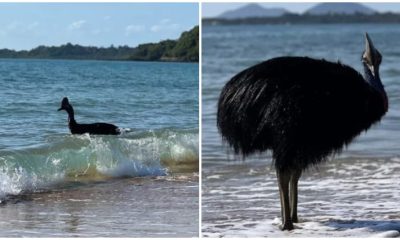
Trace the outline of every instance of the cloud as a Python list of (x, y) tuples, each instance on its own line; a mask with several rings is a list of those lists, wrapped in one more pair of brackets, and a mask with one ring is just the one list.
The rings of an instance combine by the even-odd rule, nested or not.
[(70, 24), (68, 27), (69, 30), (77, 30), (83, 27), (83, 25), (87, 22), (84, 20), (80, 20), (76, 21)]
[(32, 23), (31, 23), (27, 25), (27, 29), (32, 30), (38, 27), (39, 25), (39, 23), (38, 22), (34, 22)]
[(163, 28), (159, 25), (153, 25), (150, 30), (153, 32), (158, 32)]
[(145, 26), (143, 25), (128, 25), (127, 27), (126, 25), (125, 31), (125, 35), (128, 36), (134, 33), (141, 32), (143, 32), (145, 30)]
[(98, 29), (95, 29), (90, 32), (94, 35), (98, 35), (103, 32), (101, 31), (103, 30)]
[(167, 24), (171, 22), (171, 20), (167, 18), (165, 19), (163, 19), (159, 22), (162, 24)]
[(23, 23), (16, 21), (14, 21), (5, 26), (1, 32), (0, 33), (1, 35), (5, 35), (9, 34), (13, 35), (14, 34), (20, 35), (27, 34), (36, 34), (37, 32), (37, 28), (39, 25), (39, 23), (37, 22), (27, 23)]
[(149, 29), (153, 32), (170, 31), (176, 31), (180, 29), (180, 24), (174, 23), (169, 19), (164, 19), (160, 21), (159, 24), (154, 25)]
[(14, 30), (20, 28), (18, 27), (22, 25), (18, 22), (13, 22), (9, 24), (8, 24), (6, 28), (8, 30)]

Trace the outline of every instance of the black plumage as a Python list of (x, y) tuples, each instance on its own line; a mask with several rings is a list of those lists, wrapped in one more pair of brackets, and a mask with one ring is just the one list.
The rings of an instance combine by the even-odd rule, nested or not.
[(72, 105), (70, 105), (68, 98), (64, 97), (62, 101), (61, 106), (58, 110), (58, 111), (65, 110), (68, 114), (68, 125), (70, 130), (72, 134), (83, 134), (85, 133), (101, 135), (116, 135), (120, 134), (120, 131), (118, 127), (112, 124), (106, 123), (81, 124), (77, 123), (74, 117), (74, 111)]
[(222, 136), (233, 148), (236, 153), (245, 156), (253, 153), (272, 150), (280, 191), (283, 229), (289, 230), (293, 229), (293, 222), (297, 222), (297, 183), (303, 170), (324, 160), (333, 153), (339, 152), (363, 131), (367, 130), (371, 125), (379, 121), (388, 109), (388, 100), (379, 75), (379, 67), (382, 58), (380, 53), (375, 49), (370, 38), (366, 34), (366, 48), (362, 56), (365, 73), (365, 78), (353, 68), (340, 63), (336, 63), (304, 57), (282, 57), (271, 59), (246, 69), (235, 76), (225, 85), (221, 92), (218, 104), (217, 125)]

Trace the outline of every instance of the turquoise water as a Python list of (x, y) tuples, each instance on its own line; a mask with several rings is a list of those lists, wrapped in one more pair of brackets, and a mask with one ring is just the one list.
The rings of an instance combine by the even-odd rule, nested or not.
[[(202, 66), (202, 157), (203, 183), (202, 187), (203, 235), (218, 237), (224, 236), (249, 237), (286, 237), (367, 236), (377, 231), (400, 229), (400, 218), (397, 205), (400, 189), (398, 185), (400, 162), (399, 138), (400, 134), (400, 70), (399, 66), (400, 48), (400, 25), (388, 24), (348, 24), (342, 25), (327, 24), (323, 25), (254, 25), (232, 26), (204, 26), (202, 34), (203, 45)], [(299, 187), (299, 216), (306, 222), (300, 225), (304, 230), (295, 230), (295, 234), (283, 234), (278, 228), (280, 210), (277, 184), (270, 153), (248, 157), (244, 162), (233, 154), (222, 141), (216, 127), (216, 106), (221, 89), (228, 80), (240, 71), (262, 61), (278, 56), (307, 56), (315, 58), (324, 58), (330, 61), (339, 61), (362, 72), (361, 57), (365, 44), (365, 31), (369, 34), (375, 46), (383, 56), (383, 61), (380, 67), (380, 75), (389, 98), (389, 111), (380, 123), (363, 133), (346, 149), (340, 154), (331, 158), (329, 163), (320, 165), (317, 169), (311, 169), (301, 176)], [(340, 232), (330, 227), (335, 225), (348, 230)], [(381, 227), (394, 220), (394, 225)], [(341, 226), (346, 221), (346, 227)]]
[(63, 97), (67, 96), (74, 108), (77, 121), (84, 123), (100, 121), (113, 123), (120, 127), (141, 130), (169, 128), (194, 130), (198, 128), (198, 64), (173, 63), (121, 62), (95, 61), (29, 60), (0, 60), (0, 79), (2, 86), (0, 93), (0, 120), (1, 130), (0, 149), (11, 148), (19, 148), (44, 143), (47, 138), (57, 134), (63, 134), (68, 133), (67, 122), (67, 116), (65, 112), (57, 112)]
[[(76, 192), (76, 201), (67, 202), (72, 206), (81, 200), (82, 183), (117, 181), (112, 188), (126, 191), (126, 181), (122, 181), (118, 184), (118, 179), (139, 177), (151, 179), (145, 185), (146, 190), (154, 178), (164, 178), (167, 183), (170, 176), (181, 176), (186, 179), (179, 195), (188, 207), (197, 209), (196, 201), (186, 201), (184, 193), (196, 194), (198, 169), (198, 64), (180, 63), (50, 60), (18, 60), (0, 59), (0, 66), (0, 161), (0, 200), (5, 203), (12, 202), (17, 198), (31, 194), (46, 193), (46, 199), (52, 199), (53, 194), (61, 192), (67, 194), (70, 187)], [(77, 123), (107, 122), (114, 124), (125, 130), (120, 136), (70, 135), (67, 123), (67, 115), (65, 111), (57, 111), (63, 97), (68, 97), (75, 112)], [(168, 220), (177, 216), (167, 214), (167, 209), (160, 213), (166, 217), (155, 219), (149, 215), (140, 218), (156, 225), (162, 223), (168, 226), (161, 236), (170, 236), (177, 229), (168, 224)], [(197, 219), (187, 214), (191, 221), (185, 219), (187, 236), (197, 235), (198, 230)], [(40, 236), (75, 236), (56, 227), (54, 234), (43, 229), (35, 229)], [(106, 236), (135, 236), (132, 231), (119, 232), (121, 228), (110, 223), (108, 227), (115, 230), (108, 232)], [(82, 234), (74, 233), (80, 236), (105, 236), (97, 233), (95, 228), (90, 224), (85, 226)], [(15, 235), (8, 227), (1, 229), (5, 236), (35, 236), (28, 233), (22, 224), (20, 229), (21, 235)], [(122, 195), (118, 200), (122, 208), (133, 200), (133, 191)], [(98, 210), (104, 211), (104, 215), (112, 217), (114, 212), (102, 209), (105, 205), (91, 198)], [(164, 199), (162, 191), (155, 192), (155, 203)], [(9, 216), (23, 214), (25, 211), (14, 210)], [(152, 207), (143, 205), (143, 211), (153, 212)], [(108, 194), (101, 194), (92, 198), (109, 198)], [(133, 212), (125, 218), (135, 218), (137, 213)], [(151, 229), (155, 230), (150, 223), (147, 236), (151, 236)], [(54, 211), (50, 209), (42, 209), (43, 212)], [(93, 186), (100, 189), (105, 185)], [(172, 186), (178, 187), (172, 180)], [(147, 191), (137, 190), (143, 194)]]

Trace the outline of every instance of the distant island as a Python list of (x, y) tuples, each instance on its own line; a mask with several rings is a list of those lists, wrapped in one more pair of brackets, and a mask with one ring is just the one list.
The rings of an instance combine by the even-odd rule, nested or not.
[(223, 13), (216, 17), (210, 18), (204, 18), (201, 22), (205, 25), (226, 25), (249, 24), (314, 24), (357, 23), (400, 23), (400, 14), (390, 12), (380, 13), (359, 3), (324, 3), (318, 4), (301, 14), (289, 12), (288, 10), (281, 8), (265, 8), (257, 4), (252, 3), (239, 8), (235, 10), (231, 10)]
[(307, 10), (305, 13), (311, 15), (336, 15), (334, 14), (342, 15), (346, 15), (359, 14), (370, 15), (378, 13), (378, 12), (364, 5), (359, 3), (354, 3), (349, 2), (345, 3), (321, 3)]
[(290, 12), (283, 8), (265, 8), (256, 3), (252, 3), (244, 6), (240, 8), (233, 10), (227, 11), (219, 15), (217, 18), (224, 19), (240, 19), (252, 17), (277, 17), (281, 16)]
[(113, 45), (107, 48), (101, 47), (83, 46), (69, 43), (59, 46), (39, 46), (31, 50), (27, 51), (26, 50), (18, 51), (6, 49), (0, 49), (0, 58), (17, 58), (40, 59), (64, 59), (87, 60), (115, 60), (138, 61), (157, 61), (180, 62), (199, 62), (199, 27), (197, 25), (189, 31), (183, 32), (178, 40), (165, 40), (158, 43), (153, 43), (141, 44), (136, 47), (122, 46), (115, 47)]

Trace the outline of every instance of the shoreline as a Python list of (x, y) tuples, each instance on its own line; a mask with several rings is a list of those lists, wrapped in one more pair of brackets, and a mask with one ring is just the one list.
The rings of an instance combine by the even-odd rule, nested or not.
[(198, 187), (199, 177), (195, 174), (179, 174), (174, 176), (124, 178), (107, 181), (84, 183), (75, 183), (75, 186), (67, 186), (59, 189), (22, 195), (16, 197), (7, 203), (0, 206), (0, 213), (4, 216), (0, 223), (1, 237), (146, 237), (172, 237), (177, 236), (198, 237), (198, 222), (192, 221), (197, 218), (198, 211), (191, 210), (198, 207)]
[(115, 62), (136, 62), (155, 63), (192, 63), (199, 64), (199, 61), (167, 61), (157, 60), (153, 61), (149, 60), (139, 60), (119, 59), (89, 59), (61, 58), (28, 58), (8, 57), (10, 58), (4, 57), (0, 57), (0, 60), (39, 60), (50, 61), (54, 60), (59, 61), (96, 61)]

